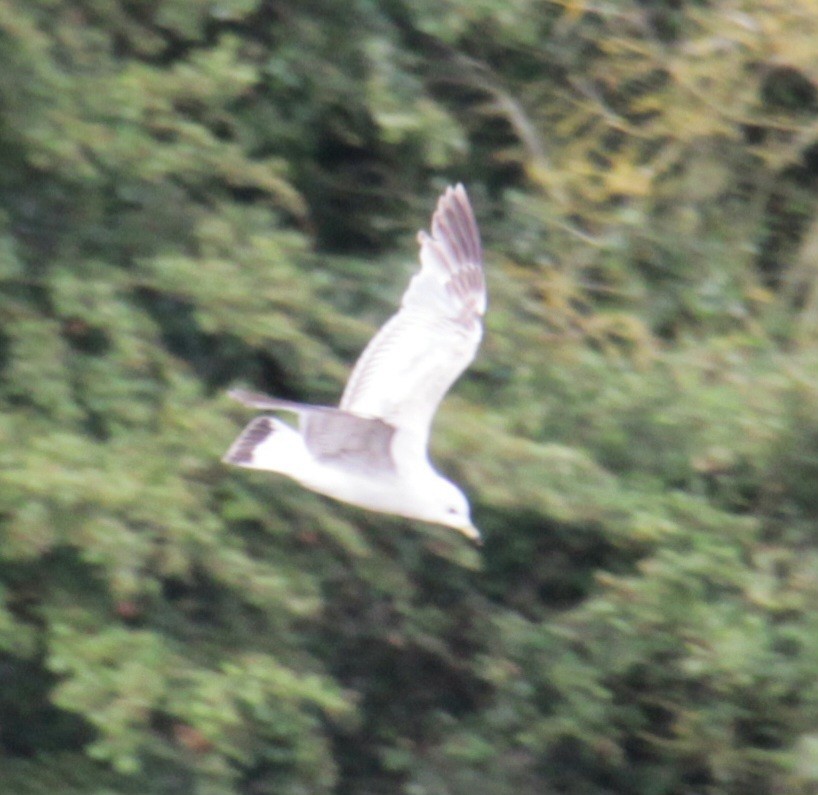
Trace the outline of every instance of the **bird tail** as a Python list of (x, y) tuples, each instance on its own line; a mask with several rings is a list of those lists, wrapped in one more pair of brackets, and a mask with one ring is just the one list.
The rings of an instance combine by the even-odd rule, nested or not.
[(268, 470), (288, 474), (297, 458), (303, 455), (303, 442), (299, 433), (289, 425), (273, 417), (261, 416), (252, 420), (236, 439), (221, 460), (226, 463), (248, 468)]

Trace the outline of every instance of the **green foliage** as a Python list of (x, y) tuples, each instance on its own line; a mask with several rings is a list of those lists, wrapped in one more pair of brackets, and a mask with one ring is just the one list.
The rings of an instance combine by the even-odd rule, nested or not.
[[(197, 793), (203, 795), (546, 792), (639, 795), (815, 793), (818, 783), (818, 497), (816, 325), (818, 13), (812, 1), (743, 3), (403, 2), (396, 0), (300, 3), (83, 0), (0, 3), (0, 793)], [(466, 487), (488, 543), (480, 553), (451, 532), (331, 504), (283, 479), (227, 470), (218, 460), (248, 414), (225, 398), (226, 387), (242, 382), (279, 395), (326, 403), (336, 400), (354, 356), (391, 311), (415, 264), (414, 230), (425, 224), (438, 189), (465, 180), (484, 229), (491, 305), (480, 358), (443, 407), (433, 435), (434, 458)]]

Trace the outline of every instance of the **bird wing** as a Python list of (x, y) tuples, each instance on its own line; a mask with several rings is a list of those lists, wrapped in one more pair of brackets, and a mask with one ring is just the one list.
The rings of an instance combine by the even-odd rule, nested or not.
[(305, 444), (317, 461), (329, 465), (342, 468), (344, 471), (381, 479), (395, 475), (397, 471), (392, 450), (392, 444), (395, 428), (380, 419), (362, 417), (337, 409), (307, 411), (301, 415), (300, 425)]
[[(323, 406), (314, 406), (276, 398), (261, 393), (235, 388), (229, 392), (231, 397), (247, 406), (258, 409), (290, 412), (298, 415), (300, 432), (307, 448), (317, 462), (341, 468), (350, 473), (381, 478), (395, 475), (396, 470), (392, 449), (392, 444), (395, 428), (380, 419), (360, 416), (338, 408)], [(249, 424), (225, 456), (230, 463), (245, 463), (258, 445), (265, 441), (274, 428), (267, 417), (260, 417)]]
[(482, 336), (482, 319), (487, 303), (479, 230), (465, 189), (460, 184), (448, 188), (439, 200), (431, 224), (431, 234), (419, 232), (421, 270), (413, 277), (402, 299), (400, 310), (384, 325), (366, 347), (355, 366), (344, 391), (339, 409), (362, 416), (376, 418), (412, 436), (425, 450), (432, 419), (442, 398), (474, 357)]

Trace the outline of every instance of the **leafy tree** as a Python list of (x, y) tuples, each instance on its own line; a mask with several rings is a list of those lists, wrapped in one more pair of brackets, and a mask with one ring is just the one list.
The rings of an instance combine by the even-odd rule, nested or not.
[[(355, 2), (0, 0), (0, 793), (132, 793), (621, 793), (625, 795), (814, 792), (818, 783), (816, 445), (818, 439), (814, 285), (818, 12), (811, 0), (727, 2)], [(481, 356), (442, 409), (434, 437), (436, 460), (466, 485), (488, 543), (480, 554), (449, 532), (328, 503), (282, 479), (227, 470), (218, 460), (247, 415), (224, 396), (236, 381), (314, 403), (336, 400), (353, 358), (393, 308), (416, 260), (412, 233), (424, 224), (441, 186), (466, 180), (486, 238), (491, 307)]]

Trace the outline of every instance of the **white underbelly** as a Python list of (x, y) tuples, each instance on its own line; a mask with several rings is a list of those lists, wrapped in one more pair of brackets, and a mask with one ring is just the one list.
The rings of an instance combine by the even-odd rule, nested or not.
[(359, 475), (315, 462), (308, 472), (296, 478), (303, 486), (330, 497), (371, 510), (406, 515), (411, 513), (412, 506), (416, 503), (418, 495), (407, 489), (408, 484), (393, 476), (375, 477)]
[(411, 517), (417, 515), (418, 504), (427, 493), (429, 481), (436, 476), (425, 459), (418, 460), (413, 454), (403, 457), (400, 471), (368, 472), (316, 460), (307, 449), (299, 432), (278, 420), (274, 420), (277, 430), (256, 448), (251, 467), (278, 472), (292, 478), (306, 488), (341, 501), (371, 510)]

